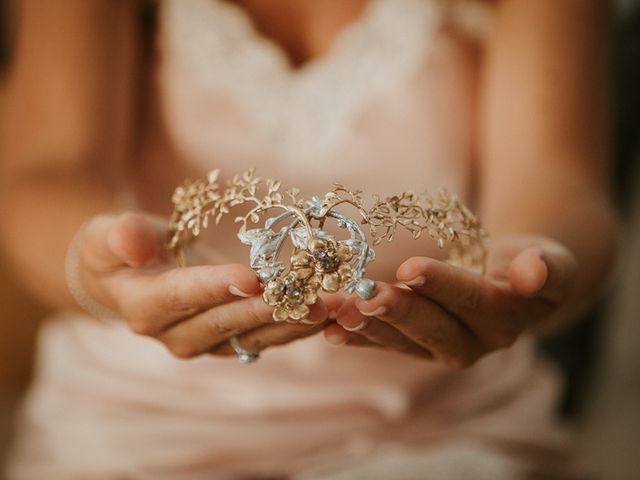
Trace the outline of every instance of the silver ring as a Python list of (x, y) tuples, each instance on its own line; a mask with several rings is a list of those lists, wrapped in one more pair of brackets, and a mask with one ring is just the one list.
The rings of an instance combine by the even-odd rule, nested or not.
[(237, 355), (240, 362), (246, 365), (256, 362), (259, 359), (260, 353), (245, 349), (240, 344), (236, 336), (232, 336), (230, 339), (230, 344)]

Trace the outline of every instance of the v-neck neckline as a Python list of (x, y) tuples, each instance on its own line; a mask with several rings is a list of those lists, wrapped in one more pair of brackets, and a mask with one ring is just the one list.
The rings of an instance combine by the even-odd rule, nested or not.
[(299, 65), (292, 64), (290, 57), (284, 46), (276, 40), (260, 31), (251, 15), (242, 5), (226, 0), (208, 0), (211, 4), (224, 10), (229, 14), (234, 16), (242, 28), (245, 38), (258, 45), (272, 56), (290, 78), (307, 76), (308, 72), (316, 69), (318, 65), (332, 62), (332, 58), (339, 55), (340, 51), (346, 48), (355, 41), (359, 31), (368, 27), (375, 17), (377, 11), (382, 5), (385, 0), (369, 0), (359, 16), (341, 29), (336, 35), (327, 51), (321, 54), (311, 56)]
[[(164, 51), (167, 61), (162, 63), (167, 78), (178, 74), (181, 84), (178, 90), (168, 90), (167, 104), (181, 97), (176, 93), (187, 89), (205, 95), (223, 95), (234, 102), (255, 127), (257, 132), (272, 145), (279, 158), (290, 165), (302, 159), (327, 159), (343, 144), (358, 115), (372, 98), (397, 87), (423, 66), (442, 21), (441, 1), (437, 0), (371, 0), (359, 18), (341, 30), (327, 54), (311, 59), (303, 68), (292, 70), (281, 47), (255, 30), (248, 13), (239, 5), (220, 0), (166, 0), (162, 18)], [(186, 108), (176, 104), (171, 110), (176, 111)]]
[(367, 0), (364, 6), (357, 17), (343, 26), (334, 36), (328, 48), (322, 53), (311, 55), (306, 58), (302, 61), (296, 64), (292, 58), (291, 54), (283, 44), (273, 37), (268, 35), (262, 31), (260, 29), (251, 13), (243, 6), (231, 0), (209, 0), (221, 3), (226, 7), (235, 10), (238, 15), (244, 18), (244, 22), (247, 28), (247, 33), (258, 43), (262, 44), (267, 48), (273, 51), (277, 56), (281, 58), (289, 74), (293, 76), (304, 75), (305, 70), (312, 67), (316, 63), (324, 61), (335, 54), (335, 50), (351, 36), (351, 32), (360, 29), (360, 25), (368, 22), (374, 14), (373, 11), (382, 0)]

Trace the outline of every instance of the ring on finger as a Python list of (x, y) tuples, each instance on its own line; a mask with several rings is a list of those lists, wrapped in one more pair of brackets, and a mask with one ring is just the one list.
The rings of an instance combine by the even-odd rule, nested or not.
[(246, 349), (240, 345), (238, 338), (234, 334), (229, 341), (231, 346), (237, 355), (240, 362), (246, 365), (256, 362), (259, 359), (260, 353)]

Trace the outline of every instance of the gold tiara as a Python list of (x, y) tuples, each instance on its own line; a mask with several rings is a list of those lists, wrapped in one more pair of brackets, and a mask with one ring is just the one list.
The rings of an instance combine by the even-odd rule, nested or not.
[[(352, 190), (339, 183), (334, 183), (333, 188), (322, 197), (314, 196), (307, 200), (301, 197), (299, 188), (281, 191), (281, 181), (256, 177), (253, 168), (231, 178), (222, 190), (218, 181), (219, 170), (211, 171), (205, 180), (187, 181), (176, 189), (172, 198), (174, 210), (170, 220), (170, 235), (167, 245), (174, 253), (178, 265), (186, 266), (184, 247), (212, 222), (217, 223), (235, 207), (243, 205), (250, 209), (234, 219), (239, 225), (238, 237), (242, 243), (250, 246), (249, 264), (265, 287), (263, 297), (267, 304), (274, 307), (273, 316), (274, 321), (308, 322), (309, 306), (317, 301), (319, 292), (335, 293), (340, 290), (367, 299), (375, 295), (375, 282), (365, 277), (366, 266), (375, 259), (374, 247), (384, 240), (392, 241), (399, 229), (407, 231), (415, 240), (423, 237), (425, 232), (441, 248), (450, 243), (447, 262), (484, 271), (486, 255), (485, 240), (487, 235), (476, 216), (454, 195), (443, 189), (433, 196), (408, 192), (384, 198), (374, 194), (371, 207), (365, 208), (361, 190)], [(332, 221), (345, 232), (345, 238), (339, 239), (323, 230), (327, 221)], [(278, 259), (287, 238), (292, 242), (293, 252), (287, 264)], [(359, 222), (339, 211), (337, 207), (350, 207), (355, 210)], [(256, 226), (266, 216), (263, 227)], [(278, 211), (267, 218), (267, 211)], [(370, 243), (362, 227), (368, 230)]]

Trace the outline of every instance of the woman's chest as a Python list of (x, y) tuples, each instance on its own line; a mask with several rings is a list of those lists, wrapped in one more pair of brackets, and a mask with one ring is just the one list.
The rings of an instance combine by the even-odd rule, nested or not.
[(471, 156), (475, 97), (475, 58), (465, 42), (443, 32), (439, 2), (416, 0), (399, 1), (373, 0), (361, 18), (343, 30), (328, 53), (296, 70), (291, 68), (282, 49), (256, 31), (245, 11), (236, 6), (219, 1), (182, 2), (171, 0), (164, 3), (158, 41), (161, 57), (156, 73), (159, 98), (169, 139), (183, 159), (202, 171), (215, 167), (233, 173), (251, 166), (316, 190), (335, 180), (359, 183), (365, 180), (377, 188), (421, 188), (437, 186), (460, 187)]

